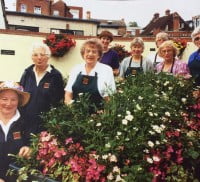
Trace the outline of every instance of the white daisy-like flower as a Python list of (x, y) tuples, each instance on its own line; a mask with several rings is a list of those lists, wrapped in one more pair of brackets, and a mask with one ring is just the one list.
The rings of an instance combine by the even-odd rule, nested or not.
[(130, 111), (126, 111), (126, 114), (129, 115), (132, 113)]
[(186, 103), (187, 99), (186, 98), (182, 98), (181, 101), (184, 103)]
[(157, 113), (153, 113), (155, 114), (153, 115), (157, 117), (159, 115)]
[(117, 162), (117, 159), (115, 155), (111, 155), (109, 159), (110, 159), (110, 162)]
[(152, 112), (148, 112), (149, 116), (153, 117), (153, 113)]
[(117, 132), (118, 137), (119, 136), (122, 135), (122, 132)]
[(84, 94), (82, 93), (77, 94), (80, 96), (81, 96)]
[(153, 162), (153, 160), (151, 158), (147, 157), (147, 159), (146, 159), (148, 163), (152, 164)]
[(109, 173), (107, 177), (108, 180), (113, 180), (114, 178), (113, 174), (111, 173)]
[(153, 161), (158, 162), (160, 161), (160, 158), (157, 156), (153, 156), (152, 159), (153, 157)]
[(165, 116), (171, 117), (169, 116), (171, 116), (169, 112), (165, 112)]
[(97, 123), (96, 126), (98, 127), (102, 125), (101, 123)]
[(163, 130), (167, 127), (165, 125), (161, 124), (160, 126)]
[(154, 143), (156, 143), (156, 145), (160, 145), (160, 142), (158, 140)]
[(141, 110), (141, 108), (139, 104), (136, 104), (136, 108), (137, 110)]
[(173, 87), (168, 87), (169, 90), (173, 90)]
[(114, 166), (113, 169), (113, 173), (116, 173), (120, 174), (120, 168), (118, 166)]
[(138, 128), (137, 127), (133, 127), (133, 130), (138, 131)]
[(131, 121), (132, 121), (134, 117), (131, 115), (127, 115), (125, 118), (126, 120)]
[(152, 135), (156, 134), (154, 133), (156, 132), (150, 131), (148, 132)]
[(108, 160), (108, 155), (102, 155), (102, 159), (106, 160), (107, 158)]
[(146, 153), (149, 153), (149, 150), (147, 149), (142, 150)]
[(110, 148), (112, 146), (110, 145), (112, 144), (109, 143), (105, 144), (106, 149), (107, 148)]
[(144, 98), (142, 96), (138, 96), (138, 99), (141, 100)]
[(166, 86), (171, 82), (167, 81), (162, 85)]
[(123, 125), (127, 125), (128, 124), (128, 120), (124, 119), (123, 118), (122, 123)]
[(154, 143), (152, 141), (148, 141), (148, 144), (151, 148), (154, 147)]
[(121, 117), (121, 114), (116, 115), (119, 117)]

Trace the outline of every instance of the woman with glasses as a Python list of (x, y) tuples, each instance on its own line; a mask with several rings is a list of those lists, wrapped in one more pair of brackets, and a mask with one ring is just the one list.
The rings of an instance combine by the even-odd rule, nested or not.
[(33, 45), (31, 52), (32, 59), (34, 64), (26, 68), (21, 78), (20, 83), (24, 88), (24, 90), (30, 93), (31, 97), (29, 102), (23, 110), (26, 117), (28, 121), (31, 120), (32, 130), (31, 132), (36, 133), (40, 132), (42, 130), (41, 123), (42, 123), (40, 115), (43, 112), (49, 111), (51, 107), (55, 107), (64, 97), (64, 85), (62, 76), (60, 72), (51, 65), (49, 63), (49, 59), (51, 55), (50, 49), (47, 45), (42, 43), (38, 43)]
[(188, 66), (190, 70), (192, 76), (195, 80), (195, 84), (199, 86), (200, 86), (200, 26), (198, 26), (192, 33), (191, 35), (192, 39), (192, 40), (197, 47), (198, 49), (190, 55), (188, 63)]
[(187, 62), (181, 61), (183, 60), (178, 60), (176, 56), (177, 56), (178, 52), (178, 51), (173, 42), (174, 41), (169, 40), (164, 42), (160, 45), (160, 46), (158, 50), (158, 54), (163, 58), (163, 61), (157, 64), (156, 67), (156, 72), (165, 72), (170, 73), (177, 76), (181, 76), (186, 77), (184, 78), (190, 77), (189, 69), (186, 63)]

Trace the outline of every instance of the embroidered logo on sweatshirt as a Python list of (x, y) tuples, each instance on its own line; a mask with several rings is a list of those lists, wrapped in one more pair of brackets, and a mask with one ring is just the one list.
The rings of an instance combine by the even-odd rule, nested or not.
[(13, 136), (14, 140), (16, 140), (21, 139), (21, 132), (13, 132)]

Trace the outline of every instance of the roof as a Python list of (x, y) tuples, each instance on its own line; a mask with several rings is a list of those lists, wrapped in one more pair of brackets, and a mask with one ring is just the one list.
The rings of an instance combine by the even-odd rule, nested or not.
[(9, 15), (21, 16), (30, 17), (44, 18), (46, 19), (61, 20), (69, 21), (82, 22), (93, 23), (98, 24), (101, 22), (97, 20), (95, 20), (89, 19), (91, 20), (86, 19), (70, 18), (58, 16), (51, 16), (39, 14), (29, 13), (20, 12), (12, 11), (6, 11), (6, 14)]
[(172, 13), (168, 15), (157, 18), (153, 18), (147, 26), (143, 28), (144, 31), (140, 34), (143, 35), (151, 35), (153, 34), (153, 30), (155, 29), (159, 29), (165, 31), (166, 27), (167, 25), (168, 27), (168, 31), (173, 31), (173, 22), (174, 16), (178, 16), (179, 18), (180, 23), (183, 23), (184, 25), (182, 29), (179, 30), (182, 31), (186, 31), (191, 30), (191, 29), (187, 23), (181, 18), (177, 12), (173, 12), (175, 13)]

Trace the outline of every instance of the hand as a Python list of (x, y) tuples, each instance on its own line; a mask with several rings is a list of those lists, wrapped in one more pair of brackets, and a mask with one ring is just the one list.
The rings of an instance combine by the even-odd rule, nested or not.
[(0, 179), (0, 182), (6, 182), (2, 179)]
[(19, 153), (17, 154), (21, 157), (29, 158), (31, 153), (31, 149), (27, 146), (23, 146), (22, 148), (21, 146)]

